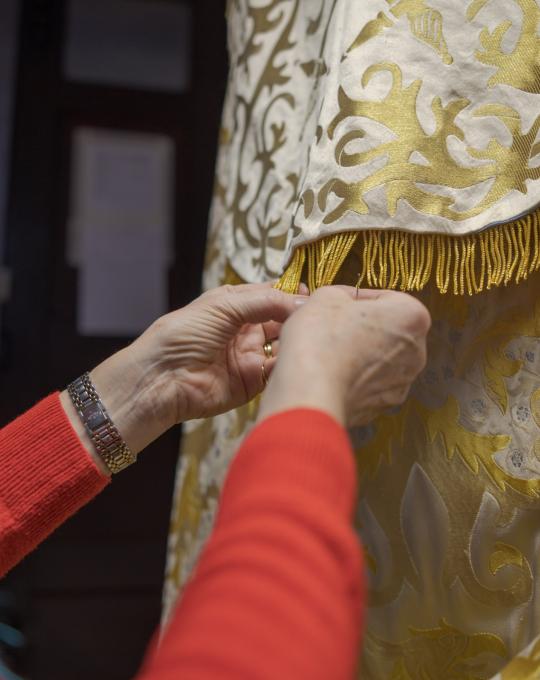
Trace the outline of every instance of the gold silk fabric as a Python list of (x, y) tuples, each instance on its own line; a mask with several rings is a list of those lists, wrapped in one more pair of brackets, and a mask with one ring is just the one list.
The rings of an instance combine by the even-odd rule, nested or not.
[(217, 175), (217, 189), (222, 211), (217, 222), (230, 264), (243, 279), (252, 281), (280, 275), (296, 248), (337, 232), (369, 230), (401, 230), (415, 234), (468, 235), (515, 219), (540, 204), (540, 72), (539, 5), (533, 0), (229, 0), (230, 83), (224, 110), (221, 151)]
[[(426, 304), (433, 317), (427, 365), (403, 406), (350, 433), (358, 464), (360, 494), (355, 521), (364, 546), (369, 599), (359, 676), (363, 680), (531, 680), (540, 678), (540, 290), (537, 205), (540, 191), (538, 4), (530, 0), (230, 0), (229, 10), (231, 65), (212, 213), (204, 287), (265, 280), (286, 273), (281, 286), (292, 291), (302, 277), (312, 288), (331, 282), (356, 284), (363, 270), (363, 284), (410, 289)], [(223, 482), (232, 457), (256, 417), (257, 402), (210, 420), (189, 423), (185, 428), (172, 516), (165, 593), (166, 619), (211, 530)]]

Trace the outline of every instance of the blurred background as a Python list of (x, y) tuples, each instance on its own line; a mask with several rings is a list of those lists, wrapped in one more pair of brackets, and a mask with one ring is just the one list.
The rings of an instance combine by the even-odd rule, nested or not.
[[(134, 338), (153, 318), (192, 299), (199, 293), (220, 115), (227, 74), (225, 0), (0, 0), (0, 426), (6, 423), (49, 392), (58, 389)], [(133, 676), (159, 619), (169, 513), (180, 431), (171, 431), (151, 447), (143, 456), (94, 502), (64, 526), (0, 583), (0, 678), (39, 680), (123, 680)]]

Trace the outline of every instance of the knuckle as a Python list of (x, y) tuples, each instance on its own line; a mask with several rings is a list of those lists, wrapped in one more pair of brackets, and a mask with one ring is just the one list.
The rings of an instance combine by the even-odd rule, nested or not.
[(425, 305), (415, 298), (409, 297), (410, 299), (409, 310), (411, 322), (419, 332), (427, 334), (428, 331), (431, 325), (431, 317)]
[(410, 388), (410, 384), (400, 390), (396, 396), (397, 401), (396, 405), (399, 405), (404, 404), (407, 399), (409, 395)]
[(403, 391), (400, 389), (393, 389), (387, 391), (380, 397), (381, 407), (385, 409), (400, 405), (404, 400), (402, 397)]
[(218, 289), (226, 296), (236, 295), (237, 291), (233, 285), (229, 284), (225, 284)]
[(395, 293), (401, 297), (395, 297), (393, 309), (394, 314), (398, 309), (398, 318), (400, 318), (402, 327), (409, 331), (419, 335), (427, 335), (431, 325), (431, 317), (428, 310), (423, 303), (416, 298), (406, 293)]
[(268, 300), (277, 302), (281, 302), (288, 299), (290, 297), (284, 292), (274, 288), (269, 288), (265, 293)]

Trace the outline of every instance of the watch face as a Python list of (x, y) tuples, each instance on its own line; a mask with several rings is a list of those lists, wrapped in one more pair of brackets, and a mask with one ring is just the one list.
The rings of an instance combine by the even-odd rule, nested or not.
[(107, 419), (103, 411), (98, 404), (93, 403), (84, 408), (83, 413), (84, 420), (88, 427), (93, 431), (97, 429), (107, 422)]

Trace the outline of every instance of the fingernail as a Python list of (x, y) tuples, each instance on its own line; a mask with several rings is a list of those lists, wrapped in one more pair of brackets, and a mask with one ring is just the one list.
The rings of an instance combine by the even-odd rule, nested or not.
[(308, 299), (306, 298), (296, 298), (295, 301), (295, 305), (299, 307), (302, 306), (307, 303)]

